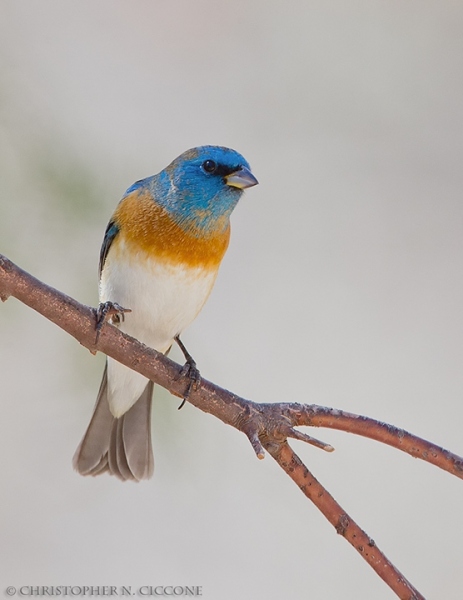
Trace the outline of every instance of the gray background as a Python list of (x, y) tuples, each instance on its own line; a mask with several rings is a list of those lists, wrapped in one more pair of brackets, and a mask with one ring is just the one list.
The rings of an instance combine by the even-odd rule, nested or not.
[[(122, 193), (133, 181), (159, 171), (186, 148), (206, 143), (233, 146), (249, 160), (261, 185), (248, 191), (234, 214), (231, 245), (208, 306), (183, 337), (206, 378), (256, 401), (298, 401), (332, 406), (385, 420), (462, 454), (462, 228), (463, 6), (461, 2), (395, 1), (358, 2), (165, 0), (135, 1), (2, 0), (0, 24), (0, 251), (43, 280), (88, 304), (97, 304), (97, 258), (106, 223)], [(270, 459), (258, 462), (244, 436), (188, 405), (177, 413), (178, 400), (157, 389), (153, 423), (156, 470), (153, 480), (136, 486), (107, 477), (86, 480), (72, 471), (71, 457), (89, 419), (101, 375), (104, 357), (93, 357), (62, 331), (12, 299), (0, 307), (1, 410), (0, 431), (0, 585), (202, 585), (204, 599), (392, 598), (392, 593)], [(293, 445), (316, 476), (427, 598), (462, 598), (462, 481), (386, 446), (330, 430), (312, 431), (337, 448), (331, 456), (297, 442)]]

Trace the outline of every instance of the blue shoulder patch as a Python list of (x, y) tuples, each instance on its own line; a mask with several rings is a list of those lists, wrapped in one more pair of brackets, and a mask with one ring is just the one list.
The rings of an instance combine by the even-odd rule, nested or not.
[(126, 191), (124, 195), (124, 197), (141, 188), (146, 186), (146, 184), (149, 178), (147, 178), (138, 181), (131, 185)]

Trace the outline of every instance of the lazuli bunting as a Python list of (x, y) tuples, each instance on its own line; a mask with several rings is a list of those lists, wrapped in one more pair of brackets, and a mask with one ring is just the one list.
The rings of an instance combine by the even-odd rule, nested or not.
[[(204, 146), (186, 151), (158, 174), (136, 182), (125, 193), (107, 227), (100, 255), (99, 296), (103, 313), (109, 308), (112, 323), (128, 334), (162, 353), (167, 353), (175, 340), (179, 343), (192, 367), (194, 363), (178, 337), (199, 313), (211, 291), (229, 242), (230, 230), (229, 218), (244, 190), (258, 183), (245, 159), (235, 151), (224, 147)], [(92, 418), (73, 460), (74, 467), (81, 475), (97, 475), (107, 472), (123, 480), (142, 480), (152, 476), (154, 464), (151, 443), (151, 407), (153, 383), (138, 373), (108, 357)]]

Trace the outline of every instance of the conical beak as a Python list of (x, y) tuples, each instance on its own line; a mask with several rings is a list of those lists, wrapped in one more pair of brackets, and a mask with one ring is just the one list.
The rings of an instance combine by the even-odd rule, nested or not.
[(230, 186), (241, 189), (245, 189), (254, 186), (258, 184), (258, 181), (247, 167), (242, 166), (242, 167), (226, 176), (225, 177), (226, 184)]

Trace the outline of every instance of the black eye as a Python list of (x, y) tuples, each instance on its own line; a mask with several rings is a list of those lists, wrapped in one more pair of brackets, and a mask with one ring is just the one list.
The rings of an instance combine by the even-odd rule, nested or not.
[(217, 169), (217, 165), (215, 162), (215, 161), (208, 159), (202, 164), (203, 169), (208, 173), (212, 173)]

